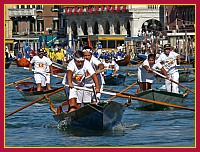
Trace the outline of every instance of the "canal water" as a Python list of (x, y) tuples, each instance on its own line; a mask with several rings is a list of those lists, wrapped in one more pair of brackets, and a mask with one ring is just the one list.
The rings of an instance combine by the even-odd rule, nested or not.
[[(122, 123), (107, 131), (101, 131), (75, 130), (69, 130), (63, 131), (58, 129), (56, 121), (53, 118), (47, 102), (37, 103), (29, 107), (6, 118), (5, 119), (5, 146), (8, 147), (125, 147), (191, 147), (195, 147), (195, 112), (186, 110), (176, 109), (164, 111), (144, 111), (136, 110), (133, 105), (138, 103), (138, 101), (132, 101), (132, 105), (126, 108), (123, 116)], [(5, 109), (7, 114), (12, 111), (25, 105), (32, 101), (25, 101), (22, 95), (17, 91), (13, 85), (12, 85), (5, 88)], [(11, 64), (10, 68), (5, 70), (5, 83), (7, 84), (31, 76), (33, 73)], [(136, 81), (137, 77), (136, 75), (127, 77), (124, 85), (116, 86), (104, 86), (107, 88), (114, 90), (122, 90)], [(192, 108), (195, 108), (195, 99), (194, 94), (190, 93), (184, 101), (184, 106)], [(137, 71), (137, 66), (127, 66), (125, 67), (120, 67), (120, 73), (127, 74), (127, 73), (131, 74)], [(194, 81), (192, 82), (185, 82), (181, 84), (186, 86), (193, 90), (194, 90)], [(116, 98), (112, 100), (122, 103), (125, 103), (127, 99), (120, 98)], [(135, 93), (138, 86), (137, 84), (126, 92)], [(61, 79), (52, 77), (52, 84), (60, 83)], [(112, 96), (102, 95), (101, 100), (106, 100)], [(195, 75), (191, 74), (191, 79), (193, 79)], [(55, 106), (59, 105), (58, 102)]]

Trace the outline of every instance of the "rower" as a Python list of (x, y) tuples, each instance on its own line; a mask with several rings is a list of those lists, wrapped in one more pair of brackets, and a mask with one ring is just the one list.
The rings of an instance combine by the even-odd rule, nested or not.
[(151, 84), (153, 83), (155, 76), (155, 75), (152, 71), (152, 69), (158, 69), (162, 71), (160, 72), (163, 72), (166, 77), (168, 77), (166, 72), (162, 65), (159, 63), (155, 63), (155, 54), (149, 54), (147, 59), (138, 67), (138, 81), (140, 88), (140, 90), (144, 91), (150, 89), (151, 89)]
[[(103, 69), (104, 69), (104, 67), (103, 63), (98, 60), (93, 54), (92, 56), (92, 52), (93, 52), (91, 47), (87, 46), (86, 46), (83, 48), (84, 58), (89, 61), (95, 71), (97, 72)], [(92, 101), (90, 102), (95, 103), (97, 102), (94, 96), (94, 93), (93, 92), (85, 91), (84, 92), (88, 97), (87, 101), (82, 101), (85, 102)], [(103, 90), (103, 85), (105, 84), (104, 79), (101, 73), (100, 73), (98, 74), (97, 75), (98, 81), (100, 88), (100, 90), (104, 91)], [(89, 88), (93, 88), (91, 87), (94, 86), (94, 83), (92, 79), (93, 78), (87, 78), (89, 79), (85, 80), (85, 87)], [(97, 98), (99, 101), (100, 97), (100, 93), (97, 94)]]
[[(179, 54), (173, 51), (173, 48), (172, 48), (170, 43), (168, 43), (164, 45), (164, 52), (160, 54), (159, 58), (156, 61), (157, 64), (158, 62), (162, 64), (163, 65), (165, 70), (166, 70), (167, 74), (169, 77), (171, 79), (177, 82), (178, 84), (179, 82), (179, 73), (177, 67), (177, 59), (179, 59), (182, 57)], [(179, 93), (179, 89), (177, 84), (176, 83), (172, 83), (172, 82), (166, 79), (165, 80), (165, 85), (168, 92), (170, 92)]]
[[(84, 98), (88, 98), (87, 97), (82, 90), (75, 89), (74, 86), (84, 86), (85, 84), (85, 79), (88, 73), (92, 78), (95, 84), (95, 89), (96, 93), (100, 93), (100, 90), (97, 76), (90, 62), (84, 59), (84, 53), (81, 51), (76, 51), (74, 55), (74, 59), (70, 61), (67, 67), (67, 71), (66, 75), (69, 87), (65, 87), (66, 95), (68, 96), (66, 96), (69, 100), (69, 108), (68, 112), (71, 112), (81, 107), (81, 103), (85, 103), (83, 102), (88, 100), (84, 99)], [(60, 113), (62, 107), (58, 107), (57, 113)], [(66, 104), (68, 102), (67, 100)], [(65, 103), (61, 104), (64, 105), (64, 104)], [(89, 102), (91, 102), (90, 100)]]
[(39, 53), (35, 56), (34, 56), (30, 62), (29, 66), (29, 70), (32, 71), (32, 64), (34, 64), (34, 70), (35, 68), (34, 77), (35, 81), (37, 85), (37, 91), (42, 91), (42, 86), (46, 86), (47, 84), (47, 89), (50, 90), (51, 90), (50, 84), (46, 83), (47, 78), (46, 73), (46, 69), (49, 65), (50, 71), (49, 70), (51, 76), (52, 74), (53, 76), (52, 64), (51, 60), (50, 60), (46, 57), (44, 55), (44, 51), (45, 50), (41, 49), (37, 52)]

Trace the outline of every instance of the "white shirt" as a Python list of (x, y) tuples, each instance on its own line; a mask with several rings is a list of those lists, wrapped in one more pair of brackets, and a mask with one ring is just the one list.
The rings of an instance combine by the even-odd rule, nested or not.
[(48, 71), (46, 71), (48, 67), (52, 64), (52, 61), (48, 58), (44, 56), (41, 58), (38, 56), (34, 56), (30, 62), (32, 65), (34, 62), (34, 67), (36, 72), (46, 73)]
[(168, 54), (170, 55), (166, 55), (164, 52), (160, 54), (159, 58), (156, 60), (156, 64), (157, 62), (162, 63), (163, 63), (163, 65), (167, 73), (168, 74), (172, 74), (178, 71), (177, 67), (176, 69), (177, 64), (176, 57), (180, 55), (179, 54), (175, 52), (172, 51)]
[(156, 75), (152, 72), (149, 73), (144, 66), (147, 66), (155, 70), (158, 69), (160, 70), (163, 66), (158, 62), (150, 66), (147, 58), (142, 64), (142, 66), (141, 64), (138, 68), (138, 73), (141, 73), (141, 76), (147, 78), (152, 79), (150, 78), (154, 79), (154, 75)]
[(73, 85), (83, 86), (85, 83), (85, 77), (90, 76), (88, 75), (93, 75), (95, 72), (92, 66), (89, 61), (85, 60), (84, 63), (83, 67), (81, 68), (77, 68), (76, 64), (75, 63), (74, 59), (70, 61), (67, 67), (67, 71), (68, 70), (72, 71), (72, 81)]
[[(90, 61), (89, 61), (95, 71), (98, 69), (98, 65), (101, 64), (102, 64), (96, 57), (92, 56)], [(85, 86), (88, 87), (92, 87), (90, 86), (94, 85), (94, 82), (92, 78), (89, 78), (85, 80)], [(101, 74), (97, 74), (98, 80), (101, 85), (103, 83), (104, 85), (104, 80), (102, 74), (100, 73)]]

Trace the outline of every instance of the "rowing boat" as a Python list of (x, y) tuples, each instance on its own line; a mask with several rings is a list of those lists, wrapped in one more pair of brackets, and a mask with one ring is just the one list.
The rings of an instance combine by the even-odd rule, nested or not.
[(130, 56), (128, 55), (126, 56), (122, 59), (118, 60), (116, 60), (116, 63), (120, 66), (127, 66), (130, 62)]
[[(185, 94), (180, 94), (169, 92), (164, 91), (160, 90), (150, 89), (143, 92), (136, 93), (135, 96), (138, 97), (152, 100), (165, 102), (168, 103), (177, 105), (181, 105), (182, 104), (184, 99), (187, 97), (188, 93), (187, 91)], [(137, 108), (135, 104), (135, 108), (137, 109), (144, 110), (167, 110), (172, 108), (170, 107), (169, 107), (152, 103), (147, 102), (143, 102), (141, 100), (138, 104)]]
[(66, 129), (71, 129), (82, 128), (92, 130), (105, 130), (110, 129), (119, 123), (120, 123), (123, 115), (124, 109), (125, 111), (125, 106), (119, 103), (112, 101), (108, 102), (104, 102), (96, 104), (88, 104), (76, 110), (69, 113), (65, 112), (61, 112), (63, 113), (53, 115), (54, 118), (58, 123), (59, 128)]
[[(189, 78), (190, 72), (188, 71), (182, 71), (180, 72), (179, 73), (179, 82), (189, 82), (189, 80), (190, 76)], [(161, 77), (157, 76), (154, 82), (154, 84), (164, 84), (165, 83), (165, 79), (164, 79)]]
[(29, 67), (29, 63), (31, 62), (27, 59), (23, 57), (17, 61), (17, 66), (20, 67)]
[(179, 82), (188, 82), (189, 81), (189, 77), (190, 73), (189, 71), (181, 71), (183, 72), (179, 72)]
[(109, 75), (104, 77), (105, 83), (107, 85), (121, 85), (125, 83), (125, 78), (127, 77), (121, 74), (116, 74), (118, 75)]
[(12, 62), (8, 61), (6, 61), (5, 64), (5, 69), (8, 69), (10, 66)]
[[(16, 88), (21, 94), (24, 98), (24, 99), (28, 101), (35, 100), (45, 95), (46, 94), (50, 93), (57, 90), (61, 88), (61, 87), (56, 88), (52, 87), (54, 89), (50, 90), (36, 91), (37, 86), (36, 85), (34, 82), (22, 82), (18, 83), (14, 83)], [(66, 99), (66, 96), (64, 90), (59, 92), (55, 94), (54, 94), (49, 97), (52, 101), (58, 102), (62, 101)]]

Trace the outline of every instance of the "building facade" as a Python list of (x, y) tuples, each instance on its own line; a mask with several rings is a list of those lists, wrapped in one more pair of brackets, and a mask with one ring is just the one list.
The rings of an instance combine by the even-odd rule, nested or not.
[[(88, 42), (88, 38), (90, 37), (91, 41), (101, 41), (105, 48), (110, 47), (116, 47), (120, 41), (120, 43), (124, 43), (126, 37), (133, 38), (150, 34), (157, 35), (157, 33), (161, 33), (167, 37), (168, 36), (173, 38), (172, 42), (176, 44), (176, 35), (186, 36), (183, 33), (187, 32), (187, 35), (195, 36), (195, 5), (121, 5), (5, 5), (5, 44), (9, 46), (9, 50), (16, 50), (15, 52), (23, 49), (25, 44), (30, 45), (32, 49), (36, 50), (41, 47), (52, 46), (56, 44), (67, 45), (75, 49), (79, 49), (80, 46)], [(109, 42), (114, 43), (109, 46)]]
[(45, 43), (51, 43), (47, 41), (52, 41), (54, 37), (57, 37), (58, 25), (58, 9), (57, 5), (6, 5), (5, 8), (5, 45), (9, 47), (9, 50), (13, 51), (15, 57), (18, 52), (19, 51), (23, 51), (24, 47), (28, 45), (30, 45), (33, 50), (37, 50), (38, 48), (43, 47)]

